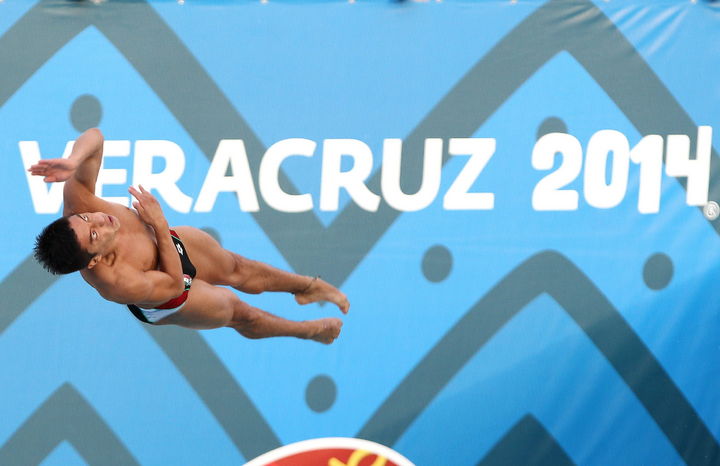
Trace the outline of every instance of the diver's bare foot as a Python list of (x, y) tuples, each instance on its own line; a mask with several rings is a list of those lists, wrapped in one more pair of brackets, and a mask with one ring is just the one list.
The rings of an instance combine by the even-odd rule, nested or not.
[(312, 280), (306, 289), (300, 292), (294, 294), (296, 302), (301, 305), (307, 304), (320, 301), (327, 301), (336, 304), (343, 314), (347, 314), (350, 304), (345, 294), (330, 284), (321, 279), (316, 277), (308, 280)]
[(340, 319), (334, 318), (325, 318), (309, 322), (317, 326), (315, 331), (309, 338), (315, 341), (330, 345), (339, 335), (343, 323)]

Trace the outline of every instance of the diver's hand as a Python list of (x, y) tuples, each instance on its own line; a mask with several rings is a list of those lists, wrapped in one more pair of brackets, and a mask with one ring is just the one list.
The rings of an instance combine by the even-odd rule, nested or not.
[(164, 231), (168, 229), (168, 224), (160, 205), (156, 198), (148, 191), (144, 189), (142, 185), (139, 185), (139, 191), (131, 186), (128, 190), (137, 200), (132, 203), (134, 208), (136, 209), (142, 221), (154, 228), (156, 232)]
[(68, 180), (75, 172), (78, 166), (77, 161), (69, 158), (57, 158), (55, 159), (45, 159), (41, 160), (36, 164), (32, 165), (28, 170), (33, 176), (44, 176), (43, 180), (48, 183), (53, 182), (60, 182)]

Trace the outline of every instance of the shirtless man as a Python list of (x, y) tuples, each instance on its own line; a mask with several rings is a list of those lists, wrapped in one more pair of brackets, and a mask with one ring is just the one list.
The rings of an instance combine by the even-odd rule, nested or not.
[(159, 204), (154, 196), (140, 186), (139, 190), (129, 188), (136, 212), (124, 206), (105, 201), (93, 194), (102, 159), (103, 137), (98, 129), (89, 129), (78, 138), (69, 159), (44, 159), (29, 169), (32, 175), (43, 176), (46, 182), (65, 182), (63, 216), (45, 228), (36, 241), (35, 256), (49, 272), (64, 274), (79, 270), (83, 278), (107, 300), (126, 305), (140, 321), (156, 325), (173, 324), (194, 329), (229, 327), (252, 339), (279, 336), (291, 336), (330, 344), (339, 334), (343, 322), (335, 318), (296, 322), (287, 320), (248, 305), (230, 290), (214, 285), (227, 285), (245, 293), (258, 294), (266, 291), (291, 292), (300, 305), (320, 301), (334, 302), (344, 314), (349, 311), (349, 302), (344, 294), (323, 280), (282, 271), (266, 264), (248, 259), (224, 249), (210, 235), (196, 228), (184, 226), (170, 229)]

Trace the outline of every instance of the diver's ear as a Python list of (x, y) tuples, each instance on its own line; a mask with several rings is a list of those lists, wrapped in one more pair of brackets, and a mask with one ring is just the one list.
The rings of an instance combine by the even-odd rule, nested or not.
[(87, 266), (88, 269), (92, 269), (101, 259), (103, 257), (99, 254), (97, 255), (95, 255), (90, 261)]

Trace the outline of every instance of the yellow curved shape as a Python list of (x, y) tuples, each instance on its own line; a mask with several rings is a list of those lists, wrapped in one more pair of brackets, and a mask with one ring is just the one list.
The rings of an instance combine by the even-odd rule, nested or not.
[[(347, 463), (344, 463), (336, 458), (333, 458), (328, 461), (328, 466), (358, 466), (361, 460), (372, 453), (364, 450), (355, 450), (349, 458)], [(386, 466), (387, 459), (379, 455), (378, 454), (376, 460), (369, 466)]]

